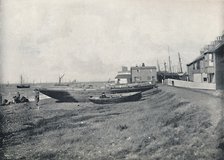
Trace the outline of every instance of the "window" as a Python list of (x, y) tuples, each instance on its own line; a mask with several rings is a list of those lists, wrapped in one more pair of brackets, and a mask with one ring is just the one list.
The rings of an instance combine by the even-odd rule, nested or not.
[(197, 61), (197, 69), (200, 69), (200, 61)]
[(203, 79), (205, 83), (207, 80), (207, 78), (205, 77)]
[(215, 61), (214, 60), (214, 55), (215, 54), (211, 53), (211, 62)]

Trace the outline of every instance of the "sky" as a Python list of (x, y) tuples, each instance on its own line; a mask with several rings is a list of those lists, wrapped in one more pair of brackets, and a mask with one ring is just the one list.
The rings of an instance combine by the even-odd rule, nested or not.
[(156, 66), (158, 61), (162, 70), (164, 68), (162, 63), (167, 62), (170, 55), (174, 70), (178, 70), (178, 52), (180, 53), (184, 69), (186, 70), (186, 64), (191, 62), (195, 58), (200, 55), (200, 49), (221, 35), (224, 29), (224, 0), (112, 0), (18, 0), (1, 0), (0, 7), (1, 40), (0, 41), (1, 48), (0, 53), (0, 83), (12, 83), (19, 82), (19, 75), (23, 75), (25, 82), (56, 82), (59, 75), (65, 74), (63, 81), (102, 81), (114, 78), (123, 65), (129, 67), (139, 65), (144, 62), (145, 65)]

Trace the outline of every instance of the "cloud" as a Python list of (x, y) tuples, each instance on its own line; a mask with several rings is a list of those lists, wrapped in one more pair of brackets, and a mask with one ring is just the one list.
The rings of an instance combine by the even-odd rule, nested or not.
[[(28, 75), (29, 79), (47, 81), (57, 81), (58, 75), (65, 73), (67, 79), (71, 80), (76, 79), (82, 81), (91, 80), (107, 80), (114, 77), (122, 65), (131, 66), (144, 62), (148, 65), (156, 65), (157, 58), (161, 64), (171, 56), (173, 64), (176, 65), (178, 61), (176, 52), (180, 52), (184, 63), (187, 63), (199, 55), (199, 50), (206, 44), (215, 39), (221, 32), (223, 28), (223, 13), (222, 9), (223, 3), (220, 1), (171, 1), (158, 1), (154, 0), (150, 1), (146, 0), (139, 1), (135, 0), (126, 0), (122, 1), (118, 0), (111, 1), (95, 0), (67, 0), (63, 1), (59, 0), (19, 0), (21, 1), (13, 0), (9, 1), (3, 0), (2, 10), (2, 54), (0, 62), (2, 63), (3, 71), (2, 76), (4, 82), (16, 82), (20, 74)], [(168, 45), (171, 50), (168, 55)]]

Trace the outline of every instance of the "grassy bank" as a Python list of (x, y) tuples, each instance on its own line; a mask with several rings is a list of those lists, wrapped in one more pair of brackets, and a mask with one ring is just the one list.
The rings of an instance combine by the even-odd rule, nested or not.
[(56, 103), (51, 99), (41, 101), (40, 110), (37, 110), (33, 103), (28, 103), (2, 107), (1, 110), (4, 115), (3, 123), (3, 131), (4, 135), (3, 146), (6, 159), (154, 159), (164, 159), (168, 160), (183, 159), (193, 160), (198, 159), (220, 159), (222, 150), (216, 146), (219, 144), (217, 140), (220, 136), (218, 127), (215, 131), (211, 123), (210, 116), (206, 109), (197, 106), (183, 99), (178, 99), (175, 94), (169, 92), (158, 90), (152, 90), (145, 93), (142, 100), (137, 102), (102, 105), (98, 105), (90, 103)]

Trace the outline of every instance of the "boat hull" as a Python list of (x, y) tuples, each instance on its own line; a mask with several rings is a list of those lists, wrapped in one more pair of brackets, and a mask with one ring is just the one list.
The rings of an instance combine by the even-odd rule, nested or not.
[(102, 94), (102, 92), (104, 92), (108, 93), (108, 91), (102, 90), (71, 90), (53, 89), (39, 89), (39, 91), (43, 94), (44, 94), (61, 102), (89, 102), (89, 97)]
[(126, 102), (137, 101), (141, 99), (142, 97), (142, 96), (141, 92), (135, 92), (131, 93), (125, 94), (110, 95), (109, 97), (103, 98), (97, 97), (93, 97), (89, 98), (90, 101), (97, 104), (104, 104), (119, 103)]
[(17, 88), (30, 88), (30, 85), (17, 85)]
[(56, 84), (53, 86), (69, 86), (69, 84)]
[(39, 89), (40, 92), (50, 97), (62, 102), (90, 102), (89, 97), (94, 96), (98, 96), (102, 94), (102, 92), (105, 92), (107, 94), (124, 93), (131, 92), (143, 92), (151, 89), (155, 86), (151, 85), (143, 86), (139, 86), (135, 85), (137, 86), (127, 87), (120, 87), (122, 88), (116, 87), (112, 88), (100, 89), (70, 89), (66, 88), (54, 89), (44, 89), (46, 88)]
[(120, 87), (111, 88), (111, 93), (121, 93), (136, 92), (143, 92), (151, 89), (155, 87), (155, 85), (151, 85), (139, 86), (135, 85), (137, 86), (132, 86), (122, 87), (118, 88)]

